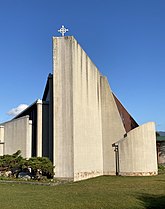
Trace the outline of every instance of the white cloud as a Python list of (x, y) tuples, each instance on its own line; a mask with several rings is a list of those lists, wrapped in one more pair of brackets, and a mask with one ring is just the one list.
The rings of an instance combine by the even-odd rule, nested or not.
[(16, 116), (17, 115), (28, 107), (28, 105), (26, 104), (20, 104), (20, 105), (14, 108), (13, 108), (6, 113), (11, 116)]

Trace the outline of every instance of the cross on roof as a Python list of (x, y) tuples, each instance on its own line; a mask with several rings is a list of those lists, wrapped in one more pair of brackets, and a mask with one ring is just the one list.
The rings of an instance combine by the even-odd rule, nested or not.
[(68, 29), (64, 27), (64, 25), (62, 25), (62, 27), (58, 30), (59, 34), (60, 32), (62, 36), (64, 36), (66, 32), (70, 31)]

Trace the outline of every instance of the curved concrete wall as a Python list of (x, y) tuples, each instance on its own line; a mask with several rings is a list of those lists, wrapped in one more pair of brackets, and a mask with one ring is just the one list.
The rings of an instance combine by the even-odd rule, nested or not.
[(155, 125), (152, 121), (148, 123), (143, 125), (136, 128), (129, 132), (125, 138), (119, 141), (118, 140), (119, 152), (119, 174), (122, 175), (156, 175), (157, 173), (157, 161), (156, 146), (156, 142)]

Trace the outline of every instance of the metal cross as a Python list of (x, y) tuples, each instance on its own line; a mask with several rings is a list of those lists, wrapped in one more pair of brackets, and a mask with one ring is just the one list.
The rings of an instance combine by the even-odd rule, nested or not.
[(70, 31), (68, 29), (64, 27), (64, 25), (62, 25), (62, 27), (58, 30), (59, 34), (60, 32), (62, 36), (64, 36), (66, 32)]

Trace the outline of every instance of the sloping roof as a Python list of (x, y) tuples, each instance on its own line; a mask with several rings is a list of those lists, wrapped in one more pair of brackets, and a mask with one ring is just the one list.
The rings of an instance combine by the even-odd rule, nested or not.
[(37, 100), (34, 102), (24, 110), (14, 117), (12, 120), (22, 117), (28, 115), (31, 110), (32, 112), (32, 108), (33, 110), (36, 106), (38, 100)]
[(48, 76), (45, 88), (43, 95), (42, 100), (45, 101), (49, 91), (49, 79), (52, 79), (53, 77), (54, 76), (50, 73)]
[(113, 94), (114, 98), (119, 112), (124, 126), (127, 133), (133, 129), (139, 126), (135, 120), (133, 118), (124, 107), (114, 94), (113, 92)]

